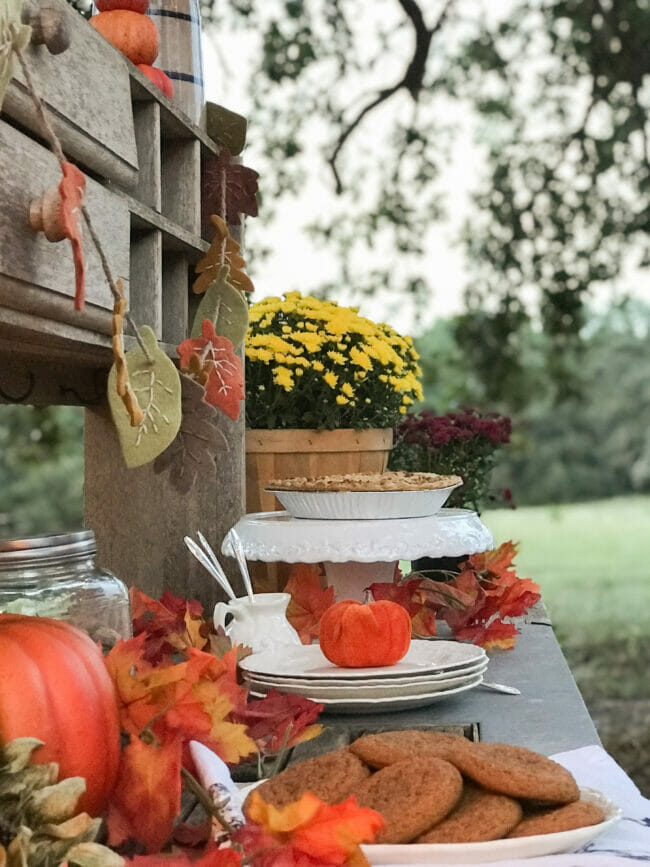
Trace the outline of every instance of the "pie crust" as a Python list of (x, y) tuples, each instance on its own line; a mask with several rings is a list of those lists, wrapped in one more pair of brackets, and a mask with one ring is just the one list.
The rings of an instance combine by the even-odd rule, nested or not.
[(350, 492), (419, 491), (446, 488), (462, 484), (462, 477), (455, 475), (442, 475), (431, 473), (398, 471), (379, 473), (357, 473), (316, 477), (299, 477), (270, 480), (266, 486), (266, 490), (318, 492)]

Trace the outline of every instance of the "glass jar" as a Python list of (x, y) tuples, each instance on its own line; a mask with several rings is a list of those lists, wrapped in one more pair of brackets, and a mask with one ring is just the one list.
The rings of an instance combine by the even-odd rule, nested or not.
[(48, 617), (67, 621), (86, 631), (94, 641), (100, 642), (104, 650), (108, 650), (121, 638), (131, 638), (132, 630), (128, 590), (123, 582), (108, 572), (100, 569), (95, 565), (96, 543), (92, 530), (82, 530), (65, 534), (49, 535), (23, 539), (0, 540), (0, 611)]

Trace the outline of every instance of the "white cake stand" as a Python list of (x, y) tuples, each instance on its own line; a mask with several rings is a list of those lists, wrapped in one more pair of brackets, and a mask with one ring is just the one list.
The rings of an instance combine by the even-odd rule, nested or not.
[[(463, 509), (442, 509), (437, 515), (427, 517), (377, 520), (333, 520), (297, 519), (282, 511), (254, 513), (243, 516), (234, 527), (241, 538), (247, 560), (269, 562), (306, 563), (324, 563), (327, 584), (334, 587), (336, 599), (361, 599), (365, 587), (372, 583), (392, 580), (396, 563), (400, 560), (413, 560), (425, 557), (458, 557), (488, 550), (494, 547), (494, 537), (475, 512)], [(221, 549), (224, 556), (234, 556), (227, 535)]]

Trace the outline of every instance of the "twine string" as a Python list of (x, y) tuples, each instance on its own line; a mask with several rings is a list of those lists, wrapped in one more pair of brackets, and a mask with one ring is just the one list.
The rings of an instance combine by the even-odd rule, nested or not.
[[(21, 51), (14, 47), (14, 52), (17, 57), (23, 73), (29, 94), (36, 110), (40, 122), (49, 141), (50, 146), (62, 169), (67, 161), (60, 142), (51, 123), (42, 100), (35, 89), (29, 68)], [(91, 221), (90, 215), (86, 205), (82, 203), (81, 210), (90, 235), (98, 254), (103, 271), (111, 292), (115, 300), (119, 300), (121, 296), (117, 288), (103, 247)], [(131, 315), (127, 311), (125, 318), (132, 330), (139, 346), (149, 363), (153, 364), (153, 358), (140, 333)]]

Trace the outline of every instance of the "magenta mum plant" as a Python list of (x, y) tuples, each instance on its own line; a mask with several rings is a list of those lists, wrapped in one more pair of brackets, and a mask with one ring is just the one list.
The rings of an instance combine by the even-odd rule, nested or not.
[(488, 495), (490, 473), (493, 467), (496, 453), (499, 447), (509, 442), (512, 426), (510, 419), (497, 413), (482, 414), (472, 408), (439, 416), (430, 410), (424, 410), (416, 414), (408, 414), (394, 431), (394, 444), (389, 463), (390, 469), (411, 471), (434, 472), (444, 474), (459, 474), (463, 479), (463, 486), (454, 491), (447, 505), (480, 510)]

